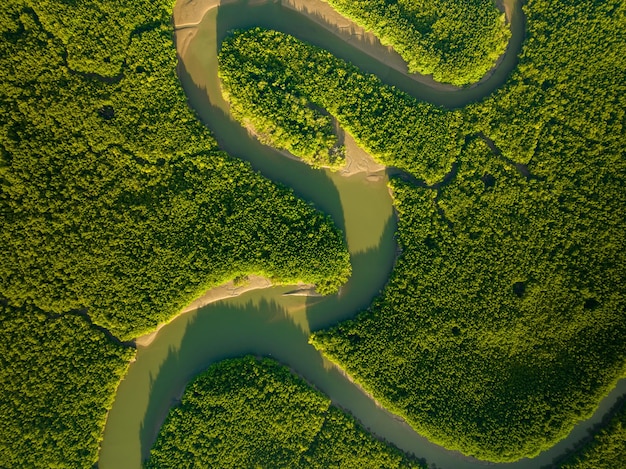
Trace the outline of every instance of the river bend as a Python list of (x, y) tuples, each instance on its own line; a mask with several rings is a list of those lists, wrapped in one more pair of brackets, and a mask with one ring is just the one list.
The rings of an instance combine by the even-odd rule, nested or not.
[[(354, 28), (338, 27), (311, 11), (300, 12), (271, 0), (230, 0), (221, 6), (209, 9), (200, 21), (179, 22), (176, 38), (180, 59), (179, 76), (190, 103), (201, 119), (214, 133), (222, 149), (251, 163), (253, 167), (274, 181), (293, 188), (296, 194), (331, 216), (345, 234), (354, 274), (338, 295), (321, 298), (288, 295), (291, 287), (276, 287), (247, 293), (239, 297), (219, 302), (180, 316), (162, 329), (150, 345), (138, 348), (137, 357), (120, 385), (107, 421), (98, 464), (101, 469), (139, 468), (146, 457), (169, 410), (179, 399), (187, 383), (212, 363), (230, 357), (252, 354), (272, 357), (287, 365), (332, 399), (333, 403), (347, 410), (374, 434), (442, 469), (472, 469), (497, 466), (515, 469), (537, 468), (549, 464), (575, 442), (586, 436), (588, 431), (626, 391), (626, 380), (622, 380), (601, 404), (592, 418), (578, 425), (567, 438), (536, 458), (505, 464), (486, 463), (443, 448), (418, 435), (403, 421), (380, 407), (308, 344), (309, 333), (347, 319), (368, 306), (385, 284), (392, 270), (397, 248), (394, 239), (396, 224), (385, 172), (375, 168), (347, 176), (311, 168), (259, 143), (229, 115), (229, 105), (222, 99), (217, 74), (217, 52), (222, 40), (233, 29), (260, 26), (281, 31), (322, 47), (419, 99), (450, 108), (460, 107), (483, 98), (502, 86), (514, 68), (524, 37), (524, 17), (519, 2), (504, 0), (510, 11), (512, 37), (507, 51), (493, 71), (476, 85), (461, 89), (435, 83), (427, 78), (407, 75), (397, 68), (397, 57), (381, 62), (389, 50), (370, 38), (354, 34)], [(192, 8), (201, 9), (200, 0), (179, 0), (178, 9)]]

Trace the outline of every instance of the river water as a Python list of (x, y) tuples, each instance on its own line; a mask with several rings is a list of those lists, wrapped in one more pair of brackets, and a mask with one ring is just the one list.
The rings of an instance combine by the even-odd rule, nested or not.
[(626, 380), (622, 380), (611, 394), (603, 401), (593, 418), (578, 425), (567, 439), (535, 458), (508, 464), (493, 464), (475, 460), (433, 444), (413, 431), (408, 425), (380, 407), (308, 344), (309, 333), (348, 318), (367, 307), (385, 284), (391, 272), (396, 252), (394, 237), (396, 224), (385, 172), (347, 176), (325, 170), (315, 170), (259, 143), (230, 117), (228, 105), (222, 98), (217, 77), (217, 51), (222, 40), (231, 29), (259, 26), (280, 30), (322, 47), (418, 98), (449, 107), (459, 107), (489, 94), (501, 86), (515, 66), (524, 35), (524, 19), (519, 5), (515, 6), (511, 20), (513, 36), (508, 51), (493, 74), (475, 87), (458, 90), (429, 86), (383, 64), (361, 50), (370, 46), (355, 47), (328, 27), (318, 24), (276, 2), (241, 1), (209, 10), (184, 48), (179, 75), (190, 103), (201, 119), (213, 132), (222, 148), (232, 155), (248, 161), (268, 178), (293, 188), (296, 194), (331, 216), (345, 234), (353, 268), (353, 276), (338, 295), (323, 298), (285, 295), (293, 288), (278, 287), (250, 292), (239, 297), (219, 302), (180, 316), (162, 329), (150, 346), (138, 348), (136, 360), (120, 385), (107, 421), (98, 464), (101, 469), (138, 469), (146, 457), (169, 410), (181, 396), (186, 384), (209, 365), (224, 358), (252, 354), (272, 357), (289, 366), (378, 436), (442, 469), (467, 469), (488, 466), (499, 466), (513, 469), (538, 468), (549, 463), (586, 435), (589, 427), (597, 423), (618, 398), (626, 392)]

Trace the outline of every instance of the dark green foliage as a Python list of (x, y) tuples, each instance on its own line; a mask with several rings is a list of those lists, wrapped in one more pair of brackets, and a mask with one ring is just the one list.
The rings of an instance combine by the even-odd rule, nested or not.
[(3, 258), (0, 293), (15, 305), (32, 303), (46, 311), (58, 313), (87, 307), (93, 320), (124, 340), (142, 334), (169, 318), (205, 289), (240, 275), (251, 273), (263, 274), (279, 282), (316, 282), (321, 293), (335, 292), (350, 274), (348, 252), (329, 219), (252, 171), (248, 166), (219, 152), (212, 137), (190, 112), (175, 74), (176, 57), (169, 27), (158, 26), (134, 35), (126, 51), (123, 78), (113, 83), (79, 75), (65, 67), (63, 44), (42, 28), (32, 11), (8, 12), (16, 23), (2, 42), (2, 145), (0, 175), (2, 211), (0, 249)]
[(0, 467), (40, 468), (61, 467), (90, 468), (96, 460), (98, 447), (108, 410), (118, 383), (125, 373), (134, 350), (110, 342), (102, 332), (94, 330), (85, 319), (77, 315), (54, 316), (32, 308), (15, 308), (0, 305), (0, 355), (2, 362), (0, 369)]
[(331, 0), (327, 2), (341, 13), (366, 29), (374, 32), (383, 44), (392, 46), (407, 62), (409, 71), (433, 76), (436, 81), (449, 83), (460, 86), (479, 81), (495, 64), (496, 60), (505, 50), (510, 34), (503, 14), (496, 9), (493, 0)]
[[(560, 1), (556, 3), (539, 0), (532, 0), (524, 6), (527, 16), (527, 37), (517, 70), (506, 85), (483, 103), (477, 103), (468, 109), (468, 117), (495, 141), (504, 154), (515, 161), (526, 163), (532, 161), (545, 172), (580, 171), (580, 168), (572, 168), (572, 162), (556, 156), (533, 158), (545, 138), (555, 141), (560, 140), (561, 129), (593, 144), (605, 147), (608, 154), (623, 153), (624, 125), (626, 118), (626, 80), (624, 76), (626, 49), (626, 9), (622, 1), (584, 2)], [(578, 158), (579, 165), (585, 165), (585, 158)], [(594, 184), (585, 184), (591, 190), (595, 190)], [(575, 179), (585, 179), (580, 173)]]
[(180, 405), (171, 410), (152, 451), (147, 468), (219, 467), (224, 468), (325, 468), (333, 467), (350, 468), (365, 467), (376, 468), (423, 467), (415, 461), (409, 459), (396, 449), (372, 438), (350, 417), (330, 405), (329, 399), (314, 390), (284, 367), (269, 359), (257, 360), (251, 356), (240, 359), (227, 360), (214, 365), (188, 385)]
[(621, 409), (614, 415), (607, 426), (595, 435), (591, 441), (576, 454), (571, 457), (568, 461), (559, 466), (562, 469), (613, 469), (626, 467), (626, 406), (622, 405)]
[[(579, 418), (587, 416), (622, 374), (626, 350), (620, 338), (626, 333), (623, 292), (617, 274), (625, 268), (624, 260), (611, 245), (598, 246), (598, 239), (620, 239), (606, 224), (588, 226), (580, 212), (564, 212), (556, 202), (561, 195), (540, 181), (528, 181), (506, 164), (495, 159), (483, 141), (473, 141), (463, 155), (455, 182), (435, 193), (394, 181), (393, 190), (400, 221), (398, 239), (402, 252), (392, 279), (371, 311), (328, 332), (317, 332), (312, 343), (351, 373), (387, 407), (403, 415), (414, 428), (438, 443), (486, 459), (504, 461), (535, 454), (566, 435)], [(494, 188), (486, 188), (482, 178), (487, 173), (496, 179)], [(594, 308), (585, 307), (591, 297), (600, 300)], [(571, 255), (580, 249), (589, 252), (581, 257)], [(592, 254), (598, 266), (589, 263)], [(614, 267), (602, 259), (613, 259)]]
[[(369, 311), (329, 331), (315, 333), (312, 342), (343, 367), (384, 404), (402, 415), (420, 432), (443, 445), (492, 461), (508, 461), (534, 455), (565, 436), (575, 423), (591, 414), (599, 400), (624, 376), (626, 357), (626, 288), (623, 280), (626, 269), (626, 164), (623, 135), (626, 65), (624, 61), (624, 4), (616, 1), (602, 4), (534, 1), (527, 4), (529, 38), (518, 71), (501, 92), (465, 111), (469, 125), (488, 134), (496, 143), (478, 136), (469, 137), (455, 179), (438, 191), (416, 188), (396, 180), (392, 185), (400, 222), (398, 239), (402, 252), (390, 283)], [(596, 55), (606, 41), (614, 45), (606, 54)]]
[(430, 104), (417, 102), (409, 96), (383, 84), (376, 76), (363, 74), (355, 67), (318, 48), (302, 42), (286, 34), (258, 29), (237, 32), (223, 43), (220, 55), (220, 76), (234, 115), (266, 135), (267, 140), (278, 147), (285, 148), (313, 163), (333, 164), (337, 162), (313, 160), (301, 147), (330, 150), (335, 142), (329, 122), (316, 108), (322, 108), (329, 112), (348, 133), (377, 160), (389, 166), (398, 167), (432, 183), (439, 181), (448, 172), (462, 145), (463, 137), (459, 131), (461, 115), (457, 112), (445, 111)]

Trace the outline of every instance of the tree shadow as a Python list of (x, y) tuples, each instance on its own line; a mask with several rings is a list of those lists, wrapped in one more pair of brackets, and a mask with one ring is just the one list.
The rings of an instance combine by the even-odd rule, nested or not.
[[(171, 407), (179, 403), (186, 386), (195, 376), (212, 364), (223, 359), (248, 355), (270, 357), (285, 365), (315, 388), (331, 398), (333, 403), (351, 413), (366, 428), (374, 431), (379, 438), (389, 440), (411, 454), (415, 449), (415, 443), (430, 444), (402, 421), (377, 405), (363, 390), (354, 384), (338, 369), (327, 362), (315, 348), (308, 343), (308, 331), (292, 319), (291, 312), (279, 302), (259, 295), (250, 295), (250, 297), (209, 305), (188, 321), (180, 347), (169, 347), (167, 358), (163, 361), (155, 375), (149, 377), (149, 402), (139, 427), (139, 437), (142, 459), (146, 460)], [(165, 341), (169, 338), (165, 334), (156, 339)]]
[(351, 261), (353, 272), (351, 277), (347, 284), (342, 287), (338, 295), (326, 298), (322, 301), (315, 297), (308, 297), (307, 302), (307, 317), (312, 331), (330, 327), (341, 321), (354, 317), (358, 313), (368, 308), (374, 299), (380, 294), (390, 277), (396, 260), (397, 246), (395, 241), (396, 221), (395, 216), (390, 216), (386, 221), (377, 246), (355, 254), (351, 255)]

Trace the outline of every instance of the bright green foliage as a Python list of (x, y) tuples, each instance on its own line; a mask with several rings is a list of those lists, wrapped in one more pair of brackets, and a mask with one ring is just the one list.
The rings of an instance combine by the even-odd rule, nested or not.
[(571, 458), (571, 460), (561, 465), (561, 469), (613, 469), (626, 467), (626, 406), (622, 405), (621, 409), (615, 414), (607, 426), (594, 436), (592, 440), (580, 451)]
[(0, 305), (0, 355), (3, 361), (0, 370), (0, 467), (45, 468), (57, 467), (90, 468), (96, 460), (98, 447), (108, 410), (118, 383), (125, 373), (134, 351), (129, 348), (113, 344), (102, 332), (94, 330), (83, 318), (76, 315), (54, 316), (32, 308), (19, 309)]
[[(409, 96), (383, 84), (377, 77), (361, 73), (357, 68), (316, 47), (309, 45), (283, 33), (256, 28), (248, 31), (239, 31), (224, 41), (220, 55), (220, 76), (233, 113), (241, 121), (248, 122), (277, 147), (285, 148), (315, 164), (301, 147), (330, 150), (336, 142), (329, 122), (316, 108), (322, 108), (328, 111), (356, 141), (381, 163), (400, 168), (432, 183), (440, 180), (449, 170), (463, 143), (463, 136), (459, 133), (460, 113), (442, 110), (431, 104), (417, 102)], [(335, 160), (321, 163), (335, 165)]]
[(328, 0), (329, 4), (341, 13), (375, 34), (383, 44), (392, 46), (407, 62), (409, 71), (433, 76), (434, 80), (461, 86), (478, 81), (494, 66), (497, 59), (506, 49), (510, 33), (503, 14), (496, 9), (493, 0)]
[(93, 321), (126, 340), (148, 331), (172, 316), (205, 289), (235, 277), (251, 273), (263, 274), (278, 282), (304, 281), (317, 284), (321, 293), (335, 292), (350, 274), (349, 257), (340, 234), (333, 227), (331, 221), (285, 189), (280, 188), (253, 172), (249, 166), (218, 151), (212, 137), (189, 110), (175, 73), (176, 57), (169, 28), (161, 25), (134, 35), (126, 52), (123, 78), (112, 83), (76, 74), (65, 66), (63, 44), (42, 28), (31, 11), (6, 9), (2, 47), (2, 96), (0, 174), (2, 210), (0, 248), (2, 259), (0, 293), (13, 305), (34, 304), (45, 311), (58, 313), (87, 307)]
[(27, 0), (23, 2), (31, 7), (38, 16), (44, 28), (62, 41), (67, 51), (67, 64), (70, 69), (87, 74), (95, 74), (105, 77), (113, 77), (122, 72), (127, 48), (130, 42), (132, 34), (155, 25), (169, 23), (173, 4), (171, 0)]
[(224, 468), (327, 468), (331, 467), (352, 468), (364, 467), (377, 468), (418, 468), (423, 466), (403, 455), (398, 450), (372, 438), (350, 417), (330, 405), (330, 400), (290, 373), (288, 369), (269, 359), (257, 360), (251, 356), (240, 359), (227, 360), (214, 365), (188, 385), (180, 405), (171, 410), (152, 451), (147, 467), (156, 468), (219, 467)]
[[(232, 102), (231, 114), (246, 125), (250, 126), (262, 143), (285, 149), (301, 158), (313, 167), (327, 167), (335, 169), (341, 166), (345, 157), (344, 148), (340, 146), (334, 130), (332, 117), (313, 106), (309, 107), (307, 99), (287, 89), (285, 85), (294, 81), (283, 79), (279, 82), (261, 73), (261, 80), (245, 83), (247, 77), (241, 76), (232, 81), (228, 78), (222, 77), (226, 87), (226, 97)], [(246, 72), (246, 60), (237, 64), (231, 57), (229, 62), (238, 73)]]
[(490, 149), (479, 136), (469, 137), (455, 179), (438, 191), (416, 188), (395, 180), (392, 185), (400, 222), (398, 239), (402, 252), (393, 275), (382, 297), (366, 313), (329, 331), (316, 333), (312, 340), (316, 346), (343, 367), (384, 404), (405, 417), (417, 430), (443, 445), (492, 461), (509, 461), (536, 454), (565, 436), (577, 422), (591, 414), (598, 402), (626, 372), (626, 284), (626, 164), (623, 127), (626, 104), (626, 23), (624, 2), (550, 2), (538, 0), (527, 3), (529, 33), (518, 70), (502, 91), (464, 111), (471, 132), (482, 131), (497, 143)]

